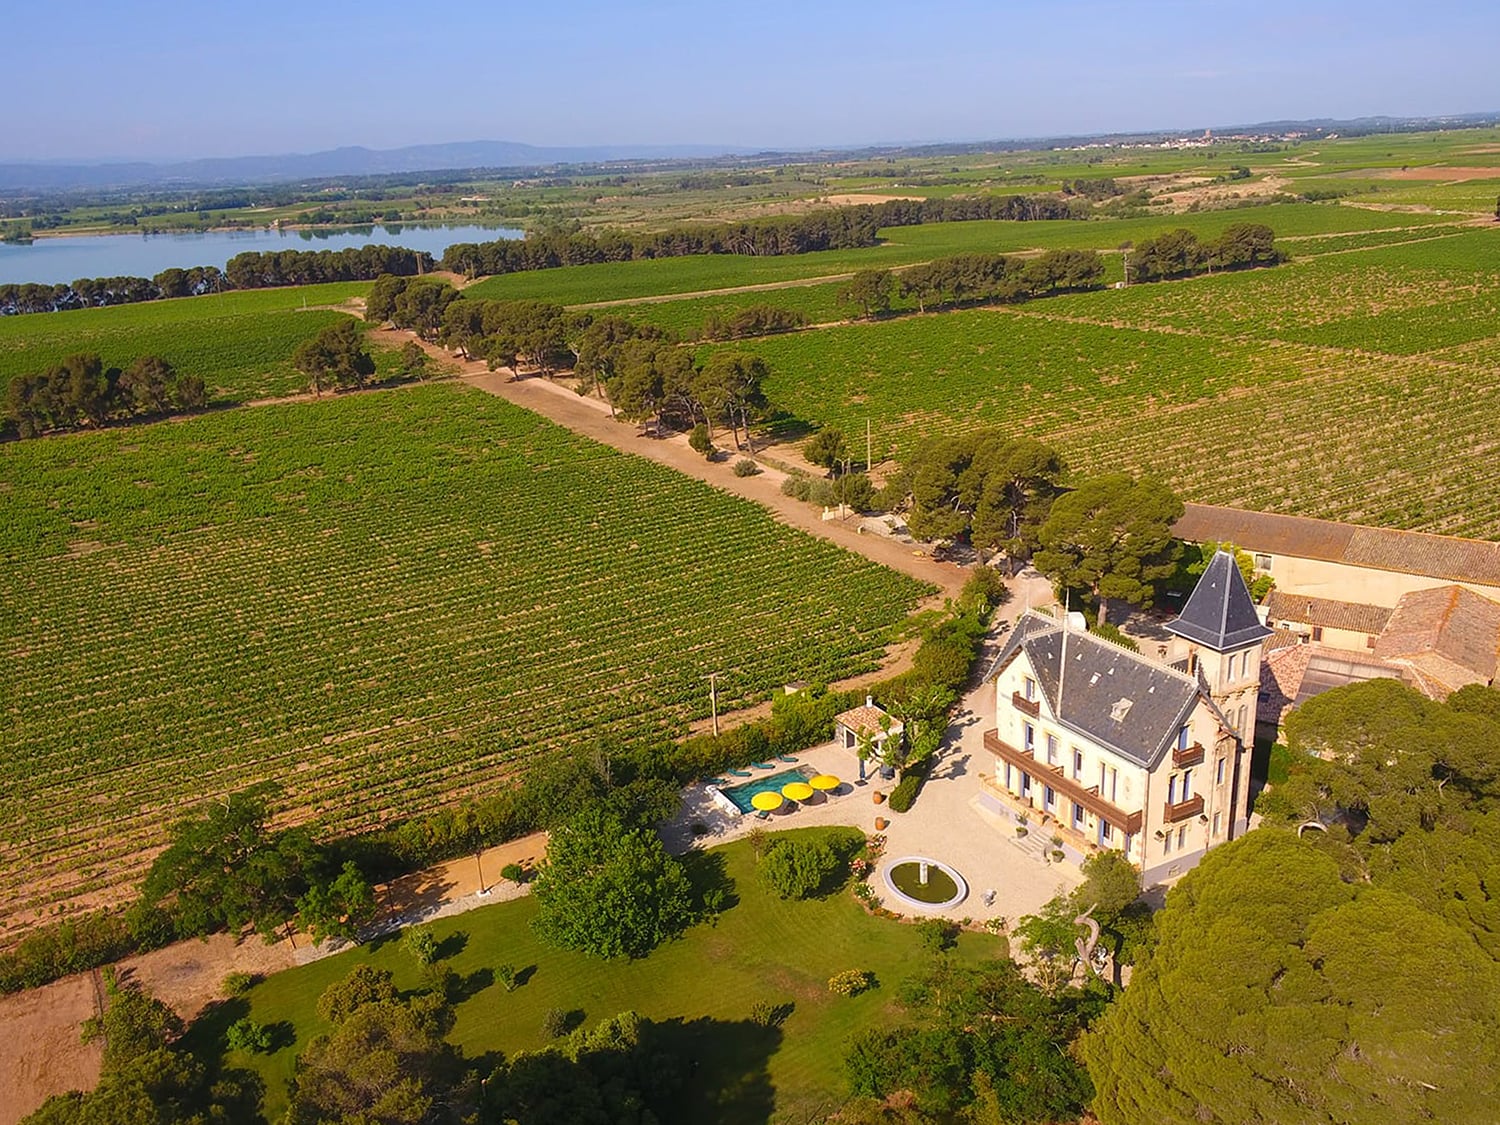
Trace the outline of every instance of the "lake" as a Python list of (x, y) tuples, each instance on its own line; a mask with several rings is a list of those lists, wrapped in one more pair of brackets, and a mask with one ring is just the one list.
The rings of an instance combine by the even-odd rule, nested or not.
[(201, 232), (40, 237), (28, 245), (0, 243), (0, 284), (34, 282), (46, 284), (66, 283), (83, 278), (133, 276), (149, 278), (171, 267), (216, 266), (222, 269), (229, 259), (244, 251), (309, 250), (332, 250), (376, 244), (399, 246), (440, 256), (445, 248), (456, 243), (523, 237), (523, 232), (511, 228), (464, 225), (393, 225), (327, 230), (276, 230), (267, 228)]

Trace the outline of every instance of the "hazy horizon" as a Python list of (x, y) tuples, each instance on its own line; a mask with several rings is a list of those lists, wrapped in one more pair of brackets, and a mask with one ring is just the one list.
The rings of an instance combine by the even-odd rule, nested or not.
[(0, 141), (0, 160), (97, 163), (304, 153), (346, 147), (389, 149), (469, 138), (553, 147), (700, 146), (786, 151), (871, 145), (960, 143), (1325, 118), (1438, 116), (1500, 109), (1500, 84), (1490, 50), (1500, 38), (1500, 4), (1433, 0), (1414, 30), (1407, 4), (1334, 0), (1315, 8), (1272, 0), (1253, 10), (1221, 0), (1016, 0), (1004, 5), (954, 0), (915, 8), (882, 0), (837, 0), (806, 9), (782, 0), (719, 12), (672, 0), (628, 6), (565, 0), (543, 9), (424, 9), (413, 24), (410, 9), (378, 0), (336, 14), (272, 0), (256, 9), (254, 21), (230, 21), (178, 2), (82, 0), (70, 6), (65, 30), (51, 11), (14, 12), (0, 54), (19, 106)]

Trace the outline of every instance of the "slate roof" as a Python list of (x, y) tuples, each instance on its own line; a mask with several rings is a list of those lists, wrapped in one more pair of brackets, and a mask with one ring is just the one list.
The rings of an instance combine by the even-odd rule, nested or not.
[(1500, 604), (1456, 585), (1408, 593), (1401, 598), (1374, 650), (1377, 657), (1411, 668), (1425, 691), (1440, 698), (1469, 683), (1489, 683), (1495, 678), (1500, 655)]
[(1245, 551), (1293, 556), (1484, 585), (1500, 586), (1500, 543), (1250, 511), (1242, 509), (1189, 503), (1173, 530), (1175, 537), (1195, 542), (1233, 542)]
[(1262, 624), (1233, 556), (1225, 551), (1218, 551), (1202, 575), (1179, 616), (1166, 626), (1169, 632), (1219, 652), (1228, 651), (1261, 641), (1273, 632)]
[[(1149, 768), (1157, 762), (1200, 697), (1206, 698), (1196, 680), (1122, 647), (1083, 632), (1069, 630), (1066, 637), (1067, 659), (1066, 675), (1062, 673), (1063, 628), (1057, 621), (1029, 612), (1020, 617), (1004, 649), (985, 676), (988, 681), (1025, 650), (1049, 710), (1060, 723), (1113, 750), (1129, 760)], [(1128, 699), (1130, 705), (1118, 719), (1119, 704)]]
[(1268, 621), (1273, 623), (1288, 621), (1314, 626), (1378, 635), (1384, 630), (1391, 615), (1391, 609), (1332, 599), (1319, 598), (1273, 590), (1266, 601)]

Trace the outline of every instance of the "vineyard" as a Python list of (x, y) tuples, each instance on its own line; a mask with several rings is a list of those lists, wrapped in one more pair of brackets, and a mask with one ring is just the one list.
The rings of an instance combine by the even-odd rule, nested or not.
[(770, 398), (796, 418), (861, 433), (872, 422), (879, 454), (903, 454), (924, 437), (947, 429), (991, 426), (1052, 441), (1081, 470), (1124, 468), (1160, 473), (1191, 500), (1489, 538), (1500, 538), (1500, 471), (1494, 425), (1500, 406), (1494, 363), (1500, 352), (1500, 231), (1478, 230), (1448, 238), (1319, 258), (1274, 269), (1040, 300), (1024, 306), (904, 318), (757, 340), (749, 344), (771, 364)]
[(885, 229), (881, 246), (776, 257), (717, 255), (608, 263), (504, 275), (479, 281), (465, 290), (469, 295), (495, 299), (539, 298), (565, 305), (646, 297), (824, 277), (869, 268), (888, 268), (969, 251), (1013, 252), (1031, 249), (1109, 249), (1180, 226), (1204, 237), (1216, 236), (1235, 221), (1267, 222), (1281, 237), (1448, 225), (1454, 217), (1427, 213), (1391, 213), (1328, 205), (1290, 204), (1267, 208), (1242, 209), (1103, 221), (982, 221), (943, 223)]
[(365, 283), (337, 283), (324, 285), (229, 293), (64, 312), (0, 317), (0, 389), (17, 374), (39, 371), (75, 352), (97, 352), (107, 365), (123, 366), (139, 355), (160, 354), (180, 370), (203, 377), (211, 400), (236, 402), (291, 394), (305, 389), (306, 378), (295, 371), (289, 359), (299, 344), (346, 315), (315, 306), (337, 304), (367, 291)]
[(8, 929), (95, 894), (114, 898), (189, 804), (265, 777), (285, 784), (302, 816), (333, 829), (358, 829), (499, 784), (525, 757), (593, 744), (599, 737), (675, 728), (707, 713), (706, 674), (719, 672), (720, 707), (733, 709), (791, 680), (828, 681), (874, 667), (895, 627), (925, 591), (920, 584), (777, 524), (766, 512), (660, 467), (589, 442), (478, 391), (430, 386), (0, 447), (0, 553), (8, 569), (0, 631), (7, 669), (0, 695), (8, 736), (0, 814), (0, 896)]

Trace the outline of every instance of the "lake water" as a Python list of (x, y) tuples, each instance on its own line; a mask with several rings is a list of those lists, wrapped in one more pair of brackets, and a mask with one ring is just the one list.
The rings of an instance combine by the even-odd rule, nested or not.
[(469, 225), (430, 225), (394, 224), (346, 229), (293, 231), (266, 229), (173, 233), (40, 237), (28, 245), (0, 243), (0, 284), (33, 282), (47, 284), (65, 283), (84, 278), (125, 276), (150, 277), (170, 267), (216, 266), (222, 268), (234, 255), (247, 251), (300, 250), (332, 250), (376, 244), (398, 246), (439, 256), (451, 244), (523, 237), (523, 232), (510, 228)]

